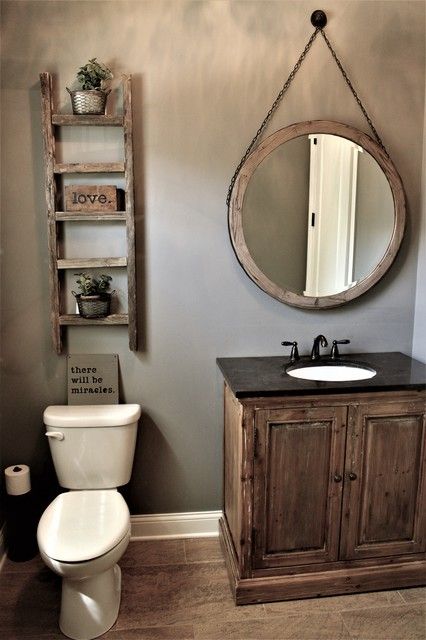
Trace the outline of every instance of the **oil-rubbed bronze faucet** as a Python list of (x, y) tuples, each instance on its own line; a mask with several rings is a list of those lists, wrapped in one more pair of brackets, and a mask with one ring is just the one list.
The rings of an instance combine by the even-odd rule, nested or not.
[(311, 360), (315, 361), (319, 359), (320, 357), (319, 346), (325, 347), (329, 345), (328, 344), (327, 340), (324, 335), (320, 334), (314, 339), (313, 346), (311, 354)]

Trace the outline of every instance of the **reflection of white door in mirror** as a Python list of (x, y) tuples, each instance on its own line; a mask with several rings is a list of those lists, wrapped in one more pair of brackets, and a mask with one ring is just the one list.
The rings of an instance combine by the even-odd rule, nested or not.
[(310, 150), (309, 202), (307, 246), (306, 283), (304, 296), (328, 296), (348, 289), (356, 284), (353, 278), (358, 154), (363, 152), (362, 148), (351, 140), (328, 134), (309, 134)]

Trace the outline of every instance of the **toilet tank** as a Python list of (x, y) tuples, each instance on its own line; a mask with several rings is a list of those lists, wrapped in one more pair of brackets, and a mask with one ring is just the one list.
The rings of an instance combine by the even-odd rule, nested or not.
[(106, 405), (50, 406), (45, 409), (43, 417), (52, 457), (59, 483), (62, 487), (75, 490), (88, 489), (105, 489), (114, 488), (128, 483), (131, 475), (136, 441), (138, 420), (142, 410), (138, 404), (122, 405)]

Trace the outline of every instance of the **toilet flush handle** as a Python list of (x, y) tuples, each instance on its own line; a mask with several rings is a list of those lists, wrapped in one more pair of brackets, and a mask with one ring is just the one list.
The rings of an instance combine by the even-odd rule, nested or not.
[(61, 432), (56, 431), (52, 431), (50, 432), (46, 432), (45, 435), (50, 438), (58, 439), (59, 440), (63, 440), (64, 438), (64, 434)]

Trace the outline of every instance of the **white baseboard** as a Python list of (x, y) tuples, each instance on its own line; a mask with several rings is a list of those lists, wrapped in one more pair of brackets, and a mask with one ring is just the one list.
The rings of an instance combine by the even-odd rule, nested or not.
[(3, 565), (6, 558), (5, 537), (5, 525), (3, 525), (3, 526), (0, 530), (0, 572), (2, 569)]
[[(219, 520), (222, 515), (222, 511), (206, 511), (202, 512), (174, 513), (163, 514), (137, 515), (131, 516), (131, 540), (145, 540), (166, 539), (200, 537), (217, 537), (219, 534)], [(0, 572), (6, 558), (5, 537), (5, 527), (0, 528)]]
[(131, 516), (131, 540), (169, 539), (178, 538), (205, 537), (214, 537), (219, 535), (219, 520), (222, 515), (222, 511), (206, 511), (202, 512), (174, 513), (163, 514), (137, 515)]

